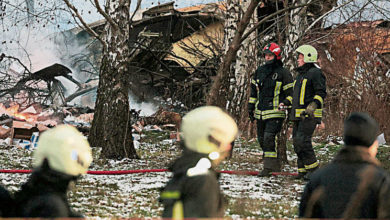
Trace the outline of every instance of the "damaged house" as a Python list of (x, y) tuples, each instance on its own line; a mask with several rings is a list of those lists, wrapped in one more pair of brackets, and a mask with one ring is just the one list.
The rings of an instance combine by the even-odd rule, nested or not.
[[(177, 97), (180, 101), (185, 102), (182, 98), (195, 97), (194, 102), (203, 97), (205, 83), (209, 83), (211, 76), (215, 75), (217, 60), (220, 48), (218, 41), (222, 39), (223, 23), (221, 5), (211, 4), (179, 9), (174, 9), (174, 2), (169, 2), (140, 12), (134, 16), (133, 27), (130, 36), (130, 43), (133, 49), (132, 54), (131, 72), (128, 84), (132, 94), (141, 101), (152, 99), (157, 96), (167, 98)], [(98, 80), (98, 73), (100, 58), (100, 47), (99, 42), (94, 41), (84, 29), (79, 28), (70, 30), (80, 44), (88, 45), (89, 52), (87, 56), (89, 63), (81, 62), (72, 67), (89, 78), (88, 83)], [(83, 105), (95, 104), (93, 92), (81, 99)], [(102, 20), (89, 25), (98, 33), (104, 25)], [(67, 101), (71, 101), (70, 97)]]
[[(150, 100), (156, 96), (178, 100), (188, 107), (201, 104), (213, 77), (216, 73), (219, 64), (222, 51), (224, 32), (223, 28), (226, 9), (226, 3), (222, 1), (217, 3), (199, 5), (185, 8), (174, 9), (174, 2), (165, 3), (145, 10), (140, 10), (133, 16), (132, 27), (129, 40), (132, 48), (132, 63), (127, 84), (133, 94), (139, 101)], [(67, 46), (71, 44), (85, 48), (82, 52), (73, 54), (65, 59), (71, 60), (71, 66), (65, 67), (73, 70), (79, 81), (76, 85), (77, 89), (73, 94), (64, 95), (64, 89), (60, 84), (52, 86), (46, 86), (50, 94), (54, 92), (58, 93), (50, 103), (56, 102), (63, 105), (73, 102), (81, 103), (81, 105), (93, 107), (95, 103), (101, 57), (101, 45), (82, 28), (75, 28), (64, 33)], [(267, 1), (259, 6), (257, 12), (259, 19), (283, 7), (283, 1)], [(88, 25), (97, 33), (101, 33), (104, 25), (104, 19)], [(268, 28), (269, 22), (259, 27), (260, 31), (267, 30), (263, 35), (274, 30)], [(314, 10), (311, 17), (315, 18), (318, 13)], [(64, 43), (64, 38), (58, 39), (58, 44)]]
[[(131, 74), (127, 83), (133, 94), (141, 100), (156, 96), (165, 97), (174, 96), (171, 91), (184, 91), (183, 81), (195, 73), (201, 71), (207, 74), (201, 78), (207, 78), (215, 72), (215, 65), (209, 65), (204, 72), (205, 62), (218, 52), (209, 52), (218, 48), (211, 48), (207, 39), (202, 38), (200, 32), (208, 33), (210, 40), (216, 38), (212, 32), (222, 33), (222, 21), (221, 6), (217, 4), (204, 5), (176, 10), (172, 2), (156, 6), (146, 10), (138, 11), (134, 16), (129, 40), (132, 50)], [(47, 67), (37, 71), (32, 72), (18, 60), (14, 61), (19, 67), (15, 69), (11, 64), (6, 76), (13, 79), (0, 89), (0, 95), (3, 100), (11, 99), (20, 103), (25, 102), (19, 98), (27, 99), (26, 105), (36, 102), (49, 104), (64, 105), (73, 101), (78, 98), (82, 105), (94, 107), (101, 57), (101, 44), (95, 40), (82, 28), (76, 28), (63, 33), (66, 37), (52, 38), (59, 44), (65, 44), (70, 47), (83, 47), (83, 50), (63, 58), (69, 61), (70, 66), (54, 63)], [(63, 77), (71, 81), (77, 89), (70, 95), (61, 81), (57, 77)], [(178, 43), (195, 33), (199, 33), (186, 42), (193, 45), (187, 45), (186, 52), (180, 51)], [(100, 34), (105, 21), (98, 21), (88, 25), (96, 32)], [(76, 81), (72, 74), (78, 76)]]
[[(132, 24), (133, 28), (131, 32), (129, 41), (132, 46), (132, 59), (131, 72), (127, 84), (133, 94), (140, 101), (149, 100), (157, 96), (181, 101), (186, 107), (201, 104), (219, 64), (222, 49), (224, 30), (224, 14), (226, 10), (224, 3), (199, 5), (185, 8), (174, 9), (174, 1), (147, 9), (139, 11), (134, 15)], [(84, 47), (83, 53), (74, 54), (68, 59), (72, 59), (71, 66), (66, 67), (59, 64), (54, 64), (37, 72), (51, 72), (52, 76), (44, 78), (45, 89), (37, 89), (38, 93), (45, 91), (45, 95), (50, 94), (51, 103), (56, 103), (61, 106), (76, 100), (84, 106), (94, 107), (101, 57), (101, 45), (82, 28), (75, 28), (65, 33), (68, 44), (80, 45)], [(259, 19), (283, 7), (283, 2), (270, 1), (269, 4), (261, 4), (257, 11)], [(57, 75), (71, 80), (77, 88), (74, 93), (65, 95), (64, 88), (60, 81), (56, 80)], [(7, 89), (9, 93), (19, 90), (20, 85), (26, 86), (32, 76), (28, 76)], [(348, 43), (363, 37), (348, 35), (345, 28), (343, 37), (329, 38), (341, 41), (348, 38)], [(101, 33), (105, 21), (97, 21), (88, 25), (96, 32)], [(379, 39), (372, 44), (386, 44), (385, 38), (364, 36), (368, 39)], [(266, 28), (271, 23), (266, 23), (259, 27), (260, 31), (267, 30), (263, 35), (274, 30)], [(309, 8), (312, 19), (316, 19), (321, 12)], [(327, 42), (320, 47), (337, 48), (332, 46), (336, 42)], [(326, 33), (340, 32), (341, 26), (336, 32), (333, 28), (325, 29)], [(374, 27), (366, 27), (379, 29), (387, 24), (383, 22)], [(72, 74), (77, 76), (78, 80), (72, 79)], [(333, 1), (327, 1), (330, 8)], [(347, 69), (354, 69), (353, 64)], [(325, 8), (320, 10), (329, 10)]]
[[(172, 3), (162, 4), (136, 14), (132, 24), (133, 28), (129, 39), (132, 46), (132, 74), (129, 74), (128, 87), (132, 89), (132, 93), (141, 100), (150, 97), (180, 95), (170, 93), (174, 91), (183, 91), (187, 89), (184, 81), (198, 72), (207, 73), (207, 75), (201, 75), (201, 81), (195, 86), (202, 88), (204, 84), (202, 80), (209, 80), (210, 76), (214, 74), (216, 66), (208, 63), (209, 58), (215, 56), (217, 48), (211, 48), (209, 41), (216, 38), (215, 34), (222, 34), (222, 15), (218, 12), (221, 6), (213, 4), (175, 10)], [(30, 113), (24, 111), (31, 108), (34, 103), (48, 104), (52, 106), (65, 106), (79, 97), (83, 106), (94, 106), (98, 79), (101, 55), (101, 47), (100, 43), (91, 38), (87, 32), (79, 27), (65, 33), (67, 42), (76, 45), (84, 45), (86, 49), (80, 54), (71, 55), (72, 65), (68, 66), (56, 63), (36, 71), (29, 70), (20, 60), (12, 58), (8, 70), (4, 75), (8, 84), (3, 84), (0, 90), (1, 102), (6, 104), (1, 109), (5, 115), (0, 136), (5, 137), (11, 137), (10, 145), (15, 140), (23, 139), (27, 142), (32, 136), (34, 132), (40, 132), (48, 128), (43, 124), (44, 120), (54, 127), (57, 123), (65, 123), (65, 116), (69, 115), (90, 116), (81, 112), (70, 112), (65, 108), (57, 108), (60, 112), (60, 116), (53, 116), (52, 111), (47, 118), (40, 117), (46, 113), (42, 109), (38, 112)], [(173, 120), (175, 131), (180, 119), (179, 114), (165, 116), (169, 113), (162, 111), (152, 124), (167, 123)], [(65, 78), (75, 85), (76, 91), (70, 94), (68, 93), (61, 78)], [(102, 21), (98, 21), (89, 25), (98, 33), (101, 33), (101, 29), (104, 25)], [(82, 125), (76, 125), (79, 130), (83, 130)], [(55, 117), (58, 121), (47, 121)], [(209, 65), (205, 71), (204, 65)], [(6, 59), (11, 57), (1, 57)]]

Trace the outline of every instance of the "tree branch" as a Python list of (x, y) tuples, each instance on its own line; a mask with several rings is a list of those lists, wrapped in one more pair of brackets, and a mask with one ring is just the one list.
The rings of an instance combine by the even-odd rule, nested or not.
[(99, 4), (98, 0), (94, 0), (95, 4), (95, 6), (97, 10), (107, 21), (108, 22), (109, 22), (112, 27), (113, 28), (120, 31), (121, 33), (121, 31), (118, 26), (114, 21), (107, 13), (103, 11)]
[(270, 18), (275, 17), (275, 16), (290, 10), (294, 9), (308, 6), (313, 3), (309, 2), (311, 3), (299, 4), (301, 5), (290, 6), (288, 7), (275, 12), (267, 16), (258, 22), (242, 36), (240, 43), (241, 43), (253, 32), (261, 25), (270, 19)]
[(30, 70), (20, 61), (21, 60), (17, 58), (12, 56), (8, 56), (4, 54), (2, 54), (2, 58), (14, 59), (15, 60), (23, 67), (25, 71), (26, 71), (30, 74), (32, 74)]
[(62, 0), (65, 2), (69, 9), (70, 9), (75, 13), (71, 13), (74, 15), (72, 16), (76, 16), (80, 22), (81, 22), (88, 33), (90, 33), (90, 34), (101, 42), (104, 49), (105, 51), (107, 47), (107, 46), (105, 42), (103, 40), (95, 31), (91, 29), (87, 23), (86, 23), (78, 12), (78, 10), (68, 1), (70, 0)]
[(343, 7), (353, 1), (356, 1), (354, 0), (349, 0), (349, 1), (343, 4), (336, 7), (334, 7), (329, 11), (322, 15), (318, 18), (305, 30), (303, 35), (304, 35), (317, 23), (323, 18), (333, 12), (342, 7)]
[[(249, 5), (248, 8), (243, 15), (240, 21), (237, 25), (237, 29), (231, 43), (229, 45), (227, 52), (223, 56), (222, 62), (219, 68), (216, 76), (212, 85), (210, 89), (209, 95), (207, 99), (207, 105), (215, 105), (224, 108), (225, 103), (221, 103), (216, 97), (218, 96), (221, 85), (223, 80), (223, 76), (228, 73), (231, 64), (233, 60), (236, 56), (239, 49), (241, 45), (243, 33), (248, 25), (251, 17), (261, 0), (252, 0)], [(257, 29), (254, 27), (253, 31)]]
[(130, 23), (134, 22), (133, 21), (133, 19), (135, 15), (140, 8), (142, 0), (137, 0), (137, 3), (136, 8), (133, 13), (130, 19)]

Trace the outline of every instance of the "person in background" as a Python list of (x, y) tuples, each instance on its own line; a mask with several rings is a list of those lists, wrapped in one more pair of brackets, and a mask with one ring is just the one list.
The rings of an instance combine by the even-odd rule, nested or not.
[(386, 171), (380, 167), (380, 163), (375, 157), (377, 153), (378, 145), (377, 136), (379, 133), (379, 127), (376, 121), (367, 114), (356, 112), (350, 115), (344, 122), (344, 146), (330, 164), (314, 172), (306, 186), (303, 193), (299, 209), (299, 216), (306, 218), (344, 218), (348, 219), (355, 218), (377, 218), (390, 219), (390, 177)]
[(251, 92), (248, 104), (249, 117), (251, 121), (257, 120), (257, 136), (259, 144), (263, 151), (263, 169), (259, 172), (258, 176), (262, 177), (271, 176), (272, 172), (280, 172), (281, 166), (277, 153), (276, 135), (281, 131), (283, 123), (286, 117), (285, 111), (279, 111), (279, 104), (287, 98), (292, 96), (293, 88), (293, 78), (290, 72), (284, 68), (281, 59), (281, 48), (275, 43), (271, 43), (264, 47), (263, 52), (265, 60), (265, 64), (259, 67), (255, 73), (251, 85)]
[(214, 168), (229, 155), (229, 151), (231, 147), (231, 143), (236, 137), (238, 130), (236, 123), (229, 115), (217, 107), (209, 106), (204, 106), (193, 110), (183, 117), (181, 127), (181, 131), (184, 141), (184, 147), (182, 155), (168, 168), (173, 172), (173, 176), (163, 189), (160, 196), (160, 202), (164, 205), (163, 217), (176, 219), (189, 218), (220, 218), (224, 216), (224, 201), (218, 181), (218, 176)]
[(86, 138), (74, 127), (67, 125), (60, 125), (44, 132), (39, 139), (37, 148), (33, 153), (33, 172), (26, 183), (22, 185), (21, 190), (15, 193), (15, 198), (16, 208), (14, 213), (15, 217), (42, 217), (46, 218), (65, 217), (82, 217), (82, 215), (71, 210), (68, 202), (67, 195), (68, 189), (71, 182), (75, 182), (81, 175), (86, 173), (92, 161), (92, 154), (90, 146)]
[(293, 96), (288, 97), (280, 104), (280, 108), (287, 106), (291, 107), (290, 115), (289, 119), (294, 122), (293, 127), (293, 140), (294, 150), (298, 157), (297, 163), (298, 167), (298, 178), (302, 178), (308, 180), (311, 173), (319, 167), (319, 163), (316, 157), (312, 144), (312, 136), (317, 125), (320, 124), (323, 115), (323, 111), (324, 100), (326, 96), (326, 79), (317, 63), (318, 54), (316, 49), (310, 45), (302, 45), (296, 49), (298, 56), (298, 68), (295, 69), (298, 73), (295, 79), (293, 89)]

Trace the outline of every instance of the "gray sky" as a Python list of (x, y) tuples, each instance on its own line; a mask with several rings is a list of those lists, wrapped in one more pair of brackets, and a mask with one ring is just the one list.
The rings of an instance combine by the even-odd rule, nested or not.
[[(337, 10), (327, 16), (325, 20), (325, 26), (330, 26), (330, 25), (343, 23), (347, 21), (351, 22), (352, 21), (365, 21), (382, 19), (386, 20), (390, 20), (390, 0), (355, 0), (344, 7)], [(342, 5), (344, 3), (350, 0), (338, 0), (338, 5)], [(359, 10), (363, 7), (364, 5), (364, 10)]]

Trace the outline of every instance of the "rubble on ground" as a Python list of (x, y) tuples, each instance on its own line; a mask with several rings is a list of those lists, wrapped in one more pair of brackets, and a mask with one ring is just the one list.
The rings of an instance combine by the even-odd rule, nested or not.
[[(75, 127), (87, 137), (93, 120), (93, 109), (86, 107), (82, 107), (68, 106), (64, 107), (52, 106), (44, 106), (37, 103), (23, 107), (17, 103), (12, 102), (0, 103), (0, 139), (8, 141), (1, 142), (6, 144), (25, 148), (29, 148), (33, 138), (48, 129), (61, 124), (69, 124)], [(150, 116), (140, 116), (140, 110), (131, 109), (133, 132), (140, 134), (144, 131), (154, 130), (159, 131), (168, 130), (170, 139), (175, 141), (180, 140), (179, 129), (181, 121), (181, 115), (163, 108), (159, 108), (159, 110)], [(135, 142), (138, 141), (133, 138)]]

